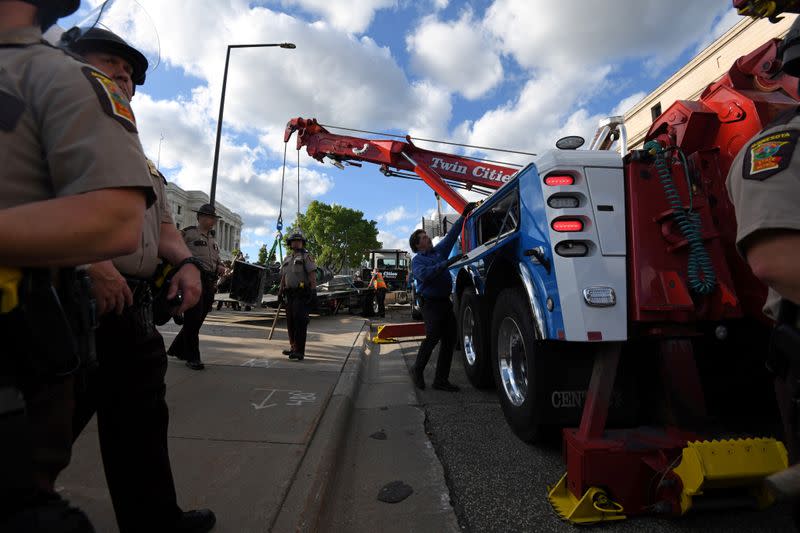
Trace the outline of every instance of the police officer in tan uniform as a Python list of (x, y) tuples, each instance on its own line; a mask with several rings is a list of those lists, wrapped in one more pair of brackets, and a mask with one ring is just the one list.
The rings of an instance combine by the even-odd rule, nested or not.
[[(154, 527), (170, 531), (203, 532), (210, 530), (215, 522), (215, 515), (208, 509), (184, 512), (178, 507), (168, 451), (168, 408), (165, 400), (167, 359), (164, 343), (153, 322), (153, 299), (152, 280), (161, 258), (173, 265), (166, 297), (169, 301), (180, 295), (171, 312), (178, 315), (198, 302), (201, 292), (200, 272), (203, 265), (189, 252), (171, 216), (166, 194), (166, 180), (150, 160), (147, 168), (158, 200), (145, 212), (143, 231), (138, 249), (134, 253), (90, 266), (89, 270), (101, 320), (97, 333), (98, 367), (87, 372), (78, 386), (74, 429), (76, 438), (96, 411), (98, 419), (98, 432), (108, 487), (121, 533), (146, 531)], [(148, 63), (144, 55), (107, 29), (91, 28), (78, 39), (64, 44), (72, 51), (114, 80), (125, 95), (132, 98), (136, 85), (144, 84)]]
[(195, 370), (202, 370), (204, 366), (200, 359), (199, 340), (199, 331), (207, 314), (212, 309), (218, 276), (224, 273), (224, 266), (220, 263), (219, 248), (214, 236), (213, 228), (219, 218), (213, 205), (209, 204), (204, 204), (196, 211), (197, 215), (198, 225), (188, 227), (182, 230), (184, 240), (190, 251), (202, 267), (202, 296), (199, 303), (185, 313), (183, 327), (170, 346), (167, 354), (186, 360), (186, 365)]
[[(791, 461), (796, 463), (800, 457), (800, 312), (800, 215), (800, 150), (797, 145), (800, 138), (800, 107), (785, 112), (749, 141), (735, 158), (727, 178), (728, 191), (736, 210), (737, 230), (737, 247), (755, 274), (770, 289), (763, 313), (776, 321), (769, 351), (768, 366), (775, 376), (775, 387)], [(800, 528), (800, 467), (795, 466), (788, 471), (768, 478), (767, 485), (777, 492), (791, 494), (794, 498), (793, 513), (796, 527)], [(783, 42), (783, 71), (790, 76), (800, 76), (800, 19), (797, 20)]]
[(279, 300), (286, 300), (286, 311), (287, 329), (290, 342), (290, 349), (283, 352), (289, 359), (301, 361), (304, 357), (310, 309), (316, 304), (316, 265), (313, 258), (305, 249), (306, 240), (302, 233), (296, 232), (287, 238), (287, 243), (292, 250), (283, 261), (280, 272), (281, 276), (279, 291)]
[(67, 506), (54, 491), (54, 479), (69, 461), (72, 440), (73, 372), (92, 355), (91, 336), (81, 326), (92, 325), (90, 300), (74, 302), (71, 279), (78, 278), (73, 267), (133, 252), (140, 239), (144, 209), (155, 199), (133, 116), (126, 100), (104, 90), (113, 80), (42, 41), (42, 31), (79, 7), (79, 1), (36, 1), (0, 0), (0, 265), (3, 276), (0, 291), (0, 335), (4, 343), (0, 363), (0, 531), (93, 531), (84, 514)]

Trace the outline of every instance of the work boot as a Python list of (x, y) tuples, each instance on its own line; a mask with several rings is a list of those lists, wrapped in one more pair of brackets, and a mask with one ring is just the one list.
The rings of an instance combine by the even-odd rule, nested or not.
[(294, 353), (292, 349), (286, 349), (288, 350), (283, 350), (282, 353), (284, 355), (290, 356)]
[(289, 355), (289, 359), (293, 360), (302, 361), (304, 358), (304, 354), (302, 353), (297, 352), (293, 352)]
[(415, 366), (412, 366), (409, 371), (413, 382), (416, 387), (421, 390), (425, 390), (426, 387), (424, 379), (424, 375), (420, 372), (417, 371)]
[(202, 509), (183, 512), (181, 517), (178, 521), (173, 530), (177, 533), (205, 533), (211, 530), (214, 526), (216, 522), (216, 518), (213, 512), (209, 509)]
[(186, 366), (194, 370), (202, 370), (205, 368), (204, 364), (200, 361), (186, 361)]
[(460, 388), (446, 380), (444, 381), (438, 381), (434, 380), (432, 387), (434, 389), (447, 392), (456, 392), (460, 391)]

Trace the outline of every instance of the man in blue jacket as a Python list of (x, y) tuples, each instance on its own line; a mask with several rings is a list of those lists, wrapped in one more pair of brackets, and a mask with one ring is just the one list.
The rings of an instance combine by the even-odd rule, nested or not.
[(432, 386), (435, 389), (450, 392), (457, 392), (459, 388), (449, 382), (449, 374), (456, 337), (456, 322), (451, 303), (452, 280), (448, 268), (463, 257), (459, 254), (452, 258), (448, 258), (462, 229), (464, 218), (474, 207), (475, 203), (469, 203), (441, 242), (435, 246), (424, 230), (420, 229), (413, 232), (409, 240), (411, 250), (416, 253), (412, 261), (412, 273), (417, 282), (417, 292), (421, 300), (426, 336), (419, 349), (415, 363), (410, 370), (415, 385), (421, 390), (425, 390), (424, 370), (435, 346), (441, 341), (435, 376)]

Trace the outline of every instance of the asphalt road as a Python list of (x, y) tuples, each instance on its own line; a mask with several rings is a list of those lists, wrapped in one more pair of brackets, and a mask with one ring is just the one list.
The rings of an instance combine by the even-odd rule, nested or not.
[[(541, 532), (576, 531), (575, 527), (561, 521), (552, 510), (546, 498), (546, 487), (557, 482), (564, 470), (558, 437), (548, 444), (533, 446), (521, 442), (507, 426), (494, 391), (477, 391), (469, 385), (457, 352), (454, 359), (450, 380), (462, 388), (460, 393), (447, 393), (431, 390), (417, 391), (419, 400), (426, 413), (426, 430), (443, 465), (453, 507), (463, 530), (473, 532)], [(701, 531), (708, 532), (774, 532), (793, 531), (786, 507), (777, 506), (762, 512), (743, 510), (694, 514), (680, 519), (638, 518), (601, 526), (604, 531), (667, 532)], [(403, 342), (403, 354), (409, 367), (413, 361), (418, 347), (416, 342)], [(426, 383), (432, 383), (435, 354), (426, 372)]]

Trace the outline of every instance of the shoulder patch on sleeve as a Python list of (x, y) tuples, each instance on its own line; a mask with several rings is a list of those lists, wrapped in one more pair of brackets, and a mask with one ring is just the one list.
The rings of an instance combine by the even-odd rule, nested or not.
[(129, 131), (133, 133), (138, 133), (134, 114), (132, 110), (128, 99), (113, 80), (92, 67), (86, 66), (81, 69), (87, 78), (98, 97), (102, 107), (105, 112), (120, 123)]
[(799, 130), (785, 130), (764, 135), (752, 142), (746, 149), (742, 167), (743, 179), (750, 180), (763, 181), (787, 168), (791, 161), (800, 134)]
[(25, 109), (25, 103), (17, 97), (8, 93), (0, 92), (0, 131), (6, 132), (10, 132), (15, 130), (17, 124)]

